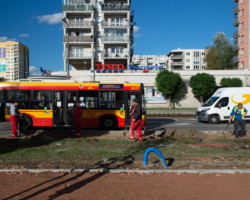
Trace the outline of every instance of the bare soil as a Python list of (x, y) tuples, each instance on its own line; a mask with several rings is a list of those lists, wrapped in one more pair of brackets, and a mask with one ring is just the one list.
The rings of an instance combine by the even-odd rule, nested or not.
[(174, 173), (150, 174), (115, 174), (93, 173), (42, 173), (38, 174), (24, 173), (0, 173), (0, 199), (5, 200), (9, 199), (16, 200), (24, 199), (41, 200), (48, 199), (69, 200), (82, 199), (109, 200), (113, 199), (122, 200), (141, 200), (149, 200), (153, 199), (162, 200), (225, 200), (232, 200), (236, 199), (245, 200), (249, 200), (250, 194), (250, 174), (235, 174), (231, 175), (221, 174), (208, 174), (204, 175), (196, 174), (178, 174)]

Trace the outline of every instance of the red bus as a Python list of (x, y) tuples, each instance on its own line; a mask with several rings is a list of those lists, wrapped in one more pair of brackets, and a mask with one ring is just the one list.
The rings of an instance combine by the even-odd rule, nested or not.
[[(143, 84), (121, 83), (122, 84), (104, 83), (45, 83), (23, 82), (0, 82), (0, 121), (10, 121), (10, 106), (15, 101), (19, 103), (19, 110), (23, 115), (24, 123), (24, 129), (27, 129), (31, 127), (48, 127), (73, 126), (73, 108), (76, 103), (80, 103), (83, 113), (82, 121), (83, 127), (101, 127), (107, 129), (121, 128), (129, 126), (129, 112), (131, 101), (135, 98), (139, 99), (143, 114), (144, 106), (144, 89)], [(145, 115), (144, 113), (142, 125), (145, 123)]]

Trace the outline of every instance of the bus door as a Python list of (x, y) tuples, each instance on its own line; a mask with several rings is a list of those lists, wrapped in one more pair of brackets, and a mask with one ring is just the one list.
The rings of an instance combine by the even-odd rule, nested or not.
[(2, 89), (0, 92), (0, 122), (3, 122), (5, 119), (5, 109), (4, 96), (4, 92)]
[(66, 100), (67, 106), (67, 120), (66, 124), (69, 125), (74, 125), (73, 110), (73, 109), (77, 102), (77, 92), (75, 91), (69, 91), (65, 92), (67, 93), (67, 102)]
[(66, 92), (64, 91), (55, 91), (54, 94), (54, 98), (53, 96), (54, 101), (53, 110), (53, 124), (56, 125), (65, 125), (67, 121), (67, 113), (66, 100), (67, 100), (66, 96)]
[[(131, 105), (132, 101), (136, 98), (140, 101), (140, 93), (138, 92), (128, 92), (125, 94), (126, 100), (125, 106), (126, 114), (126, 126), (130, 126), (130, 118), (129, 114), (131, 109)], [(141, 102), (140, 103), (141, 105)]]

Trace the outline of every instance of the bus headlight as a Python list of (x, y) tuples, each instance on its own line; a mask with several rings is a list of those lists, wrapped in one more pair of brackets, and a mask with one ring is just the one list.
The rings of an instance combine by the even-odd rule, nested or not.
[(206, 112), (210, 110), (210, 108), (206, 108), (202, 110), (202, 112)]

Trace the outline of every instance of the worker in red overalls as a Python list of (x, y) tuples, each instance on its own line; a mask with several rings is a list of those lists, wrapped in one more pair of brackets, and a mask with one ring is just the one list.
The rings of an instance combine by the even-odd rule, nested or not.
[(12, 130), (12, 136), (13, 138), (18, 137), (17, 130), (18, 132), (18, 125), (20, 114), (19, 110), (18, 109), (18, 102), (13, 102), (15, 103), (11, 105), (10, 112), (11, 116)]
[(74, 120), (76, 135), (76, 137), (79, 137), (77, 138), (81, 137), (82, 121), (82, 116), (83, 112), (81, 108), (79, 103), (76, 103), (78, 104), (74, 107), (73, 112)]
[(130, 131), (131, 131), (130, 135), (130, 139), (133, 141), (135, 141), (134, 132), (135, 129), (136, 131), (137, 137), (140, 142), (143, 142), (141, 129), (142, 115), (139, 102), (138, 99), (134, 99), (132, 102), (132, 106), (130, 114), (131, 118), (131, 122)]

